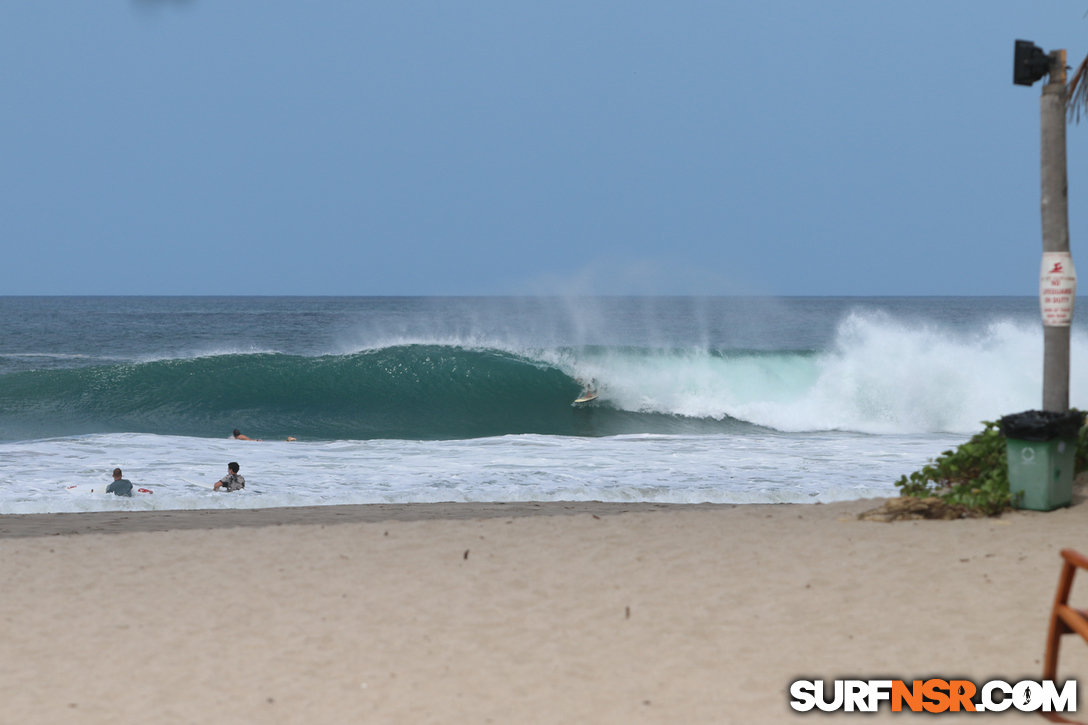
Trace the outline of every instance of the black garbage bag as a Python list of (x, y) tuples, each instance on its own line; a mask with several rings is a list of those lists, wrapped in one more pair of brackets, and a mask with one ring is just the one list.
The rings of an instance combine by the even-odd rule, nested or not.
[(1043, 442), (1060, 439), (1075, 438), (1084, 422), (1085, 414), (1076, 410), (1063, 413), (1048, 411), (1032, 410), (1004, 416), (1000, 419), (1000, 431), (1008, 438), (1036, 442)]

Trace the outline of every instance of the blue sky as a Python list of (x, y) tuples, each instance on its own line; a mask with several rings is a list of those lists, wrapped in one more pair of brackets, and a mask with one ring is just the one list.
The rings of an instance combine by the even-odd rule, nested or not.
[[(1014, 87), (1011, 80), (1013, 40), (1027, 38), (1048, 50), (1065, 46), (1073, 66), (1088, 52), (1088, 5), (1081, 2), (931, 1), (591, 2), (255, 2), (70, 1), (0, 4), (0, 223), (5, 261), (0, 267), (0, 294), (488, 295), (521, 294), (1035, 295), (1040, 257), (1038, 138), (1039, 88)], [(1071, 239), (1075, 259), (1088, 232), (1088, 123), (1069, 127)]]

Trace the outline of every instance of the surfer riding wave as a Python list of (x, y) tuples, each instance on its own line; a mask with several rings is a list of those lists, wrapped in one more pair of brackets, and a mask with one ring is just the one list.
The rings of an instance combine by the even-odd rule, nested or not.
[(598, 396), (594, 379), (587, 382), (577, 377), (576, 382), (583, 386), (583, 390), (581, 394), (574, 402), (576, 404), (589, 402), (596, 399)]

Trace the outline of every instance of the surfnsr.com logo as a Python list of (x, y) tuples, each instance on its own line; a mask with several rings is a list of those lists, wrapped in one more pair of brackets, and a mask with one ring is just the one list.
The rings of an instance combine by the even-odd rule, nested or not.
[(790, 685), (791, 706), (795, 711), (806, 712), (816, 709), (827, 712), (841, 710), (847, 712), (877, 712), (882, 702), (887, 702), (893, 712), (909, 711), (934, 713), (951, 712), (1002, 712), (1011, 707), (1023, 712), (1076, 712), (1077, 682), (1069, 679), (1060, 689), (1052, 680), (1025, 680), (1013, 684), (1000, 680), (987, 681), (980, 687), (971, 681), (934, 679), (906, 681), (902, 680), (834, 680), (832, 687), (826, 687), (823, 680), (797, 680)]

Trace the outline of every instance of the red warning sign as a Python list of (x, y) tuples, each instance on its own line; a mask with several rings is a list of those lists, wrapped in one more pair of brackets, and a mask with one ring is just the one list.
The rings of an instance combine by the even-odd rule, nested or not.
[(1040, 281), (1040, 301), (1043, 326), (1068, 326), (1072, 323), (1076, 290), (1076, 276), (1071, 254), (1067, 252), (1043, 252)]

